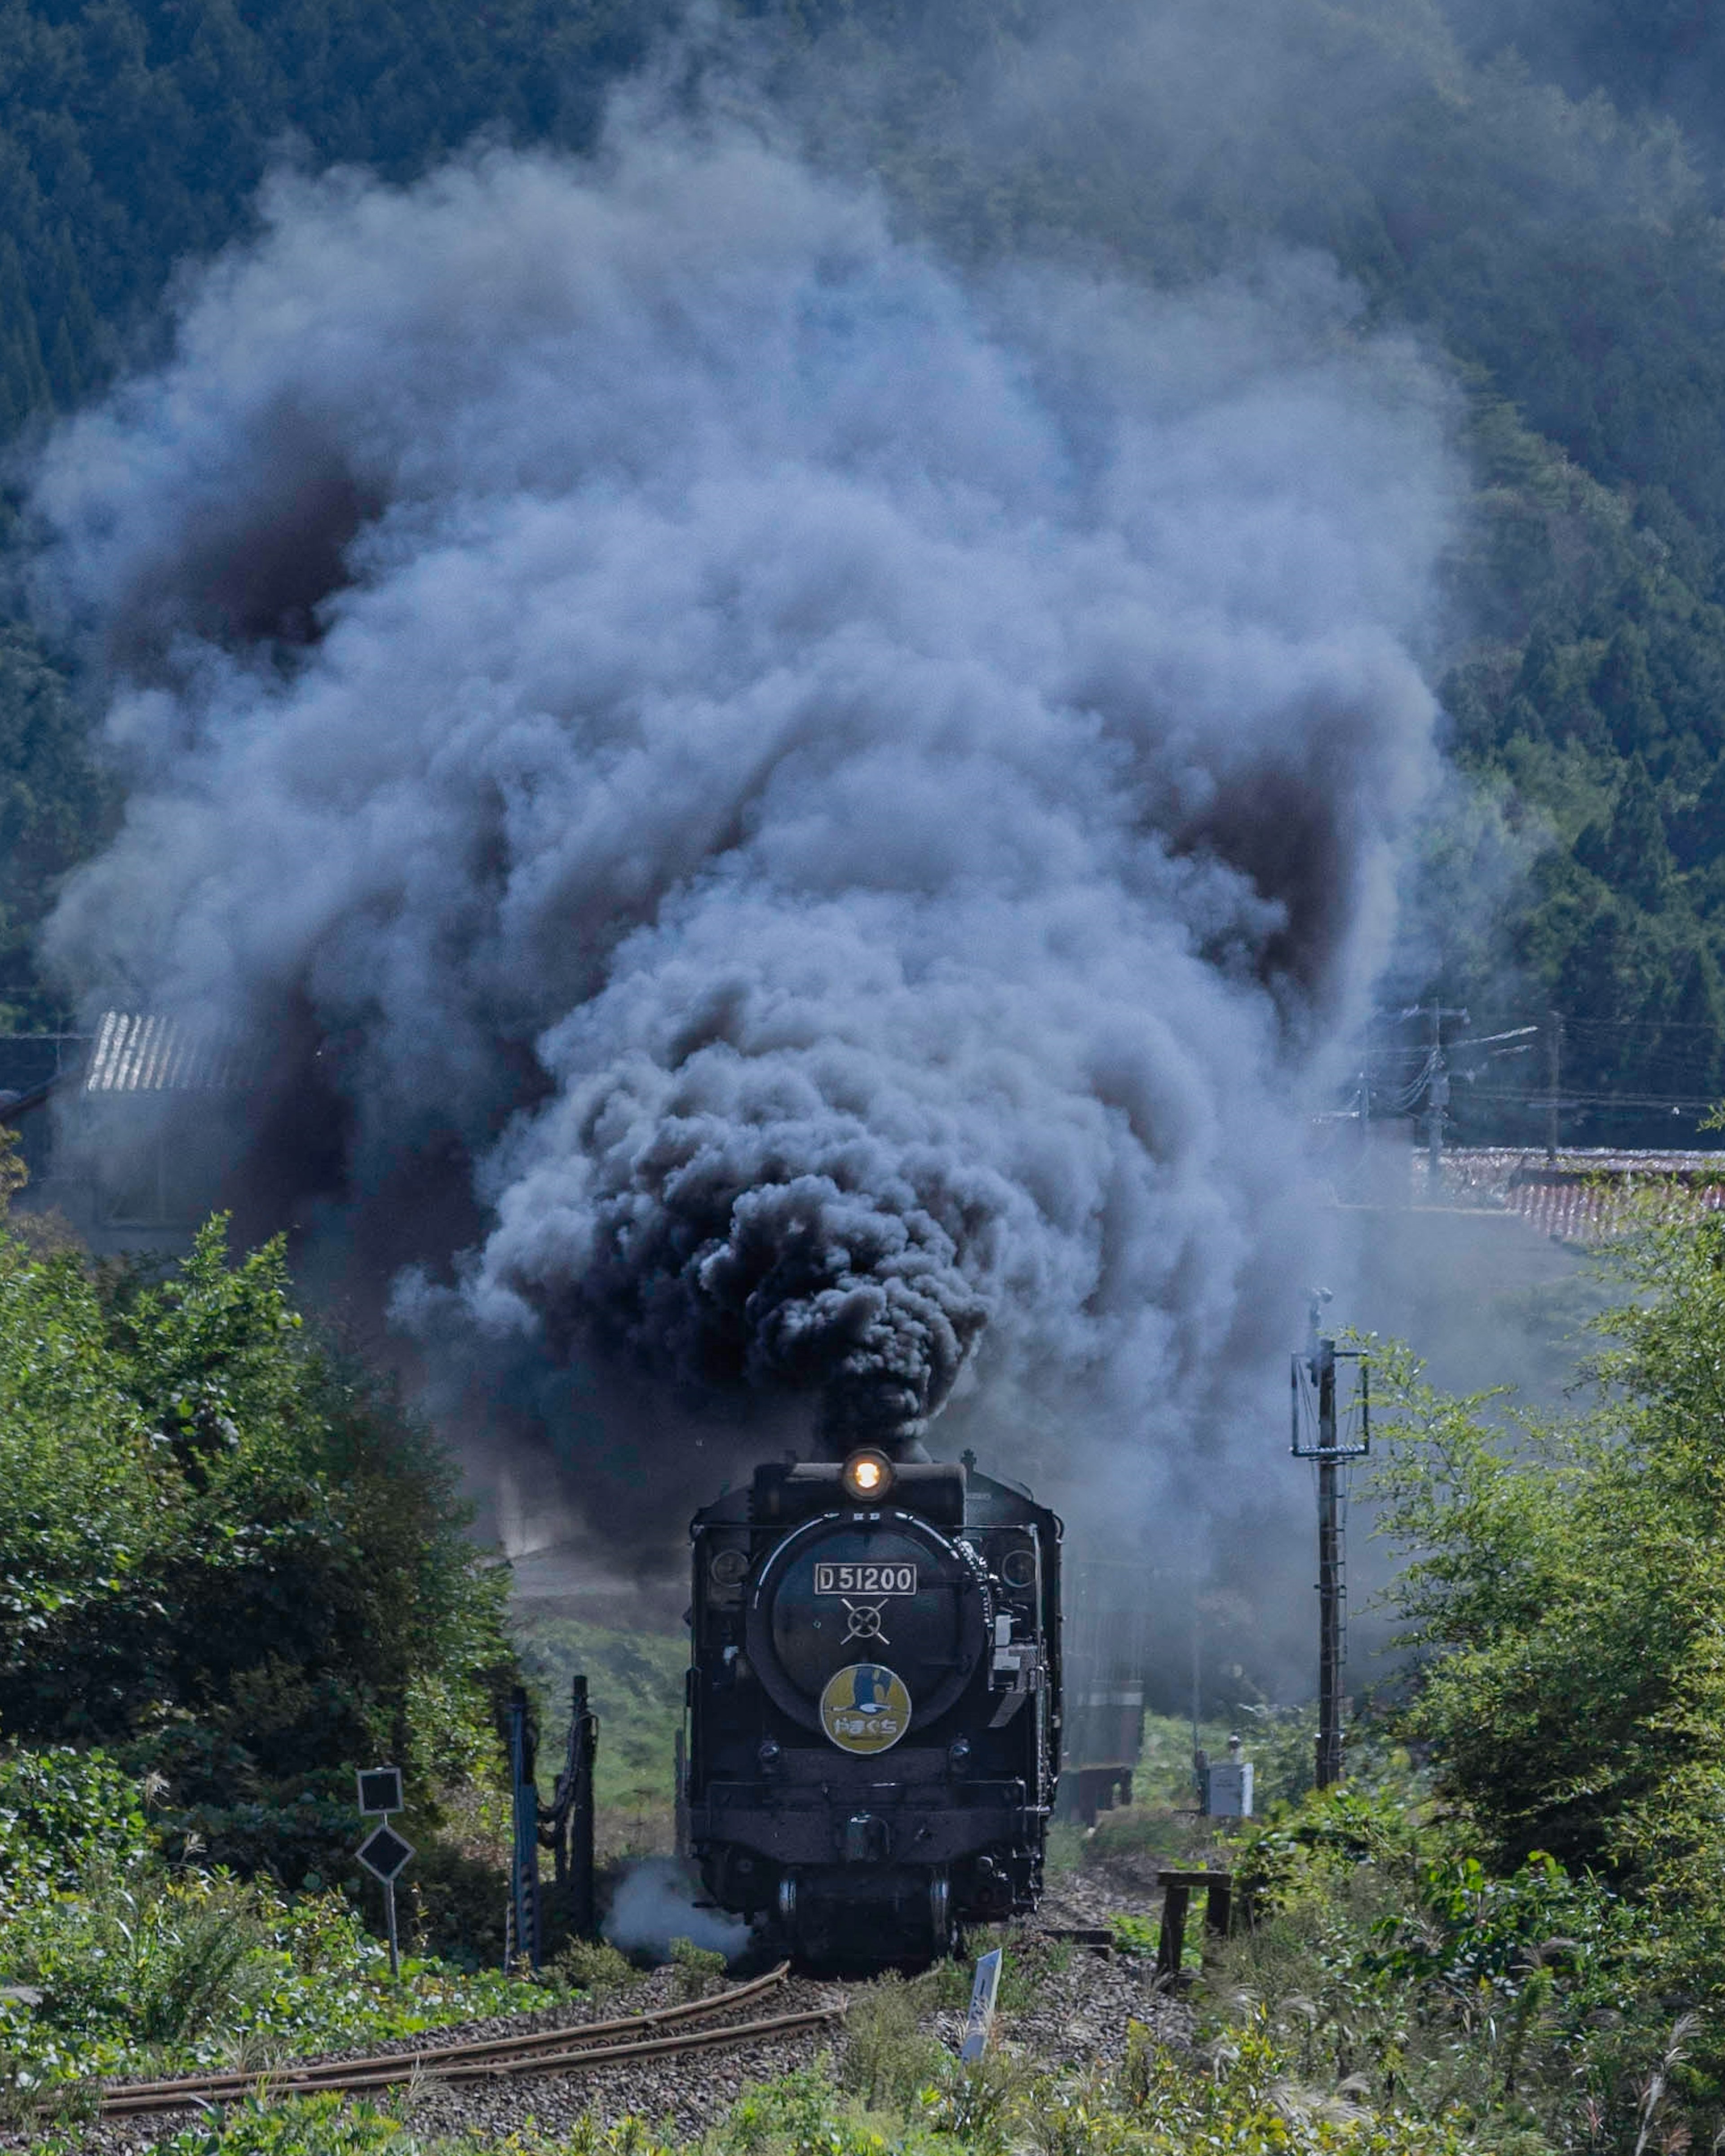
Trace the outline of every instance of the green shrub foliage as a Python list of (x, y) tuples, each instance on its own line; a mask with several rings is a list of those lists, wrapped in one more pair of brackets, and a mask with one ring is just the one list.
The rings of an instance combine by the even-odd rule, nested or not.
[(167, 1275), (90, 1267), (74, 1253), (39, 1258), (22, 1240), (0, 1235), (0, 1736), (29, 1745), (106, 1746), (132, 1770), (162, 1777), (164, 1804), (216, 1855), (300, 1873), (336, 1838), (352, 1836), (352, 1768), (386, 1755), (399, 1761), (420, 1794), (470, 1775), (487, 1748), (490, 1697), (509, 1664), (501, 1627), (501, 1578), (485, 1573), (469, 1543), (452, 1465), (384, 1387), (311, 1333), (290, 1304), (283, 1251), (277, 1243), (230, 1263), (218, 1220)]
[(1408, 1721), (1411, 1732), (1430, 1746), (1439, 1789), (1477, 1822), (1489, 1851), (1512, 1865), (1541, 1850), (1626, 1882), (1684, 1925), (1725, 1926), (1725, 1653), (1721, 1650), (1725, 1566), (1725, 1221), (1649, 1224), (1612, 1260), (1630, 1299), (1601, 1321), (1593, 1410), (1556, 1423), (1521, 1420), (1486, 1399), (1453, 1401), (1433, 1394), (1405, 1362), (1392, 1375), (1398, 1397), (1390, 1459), (1379, 1480), (1384, 1526), (1409, 1555), (1395, 1594), (1420, 1663)]
[(1344, 2094), (1375, 2112), (1445, 2127), (1468, 2148), (1512, 2156), (1709, 2145), (1719, 2125), (1719, 2080), (1706, 2059), (1689, 2057), (1696, 2024), (1672, 1989), (1678, 1967), (1654, 1909), (1590, 1873), (1568, 1873), (1547, 1854), (1507, 1871), (1482, 1862), (1469, 1821), (1400, 1793), (1314, 1792), (1296, 1809), (1245, 1830), (1235, 1864), (1254, 1920), (1214, 1967), (1212, 1997), (1224, 2021), (1219, 2042), (1232, 2041), (1242, 2018), (1283, 2052), (1294, 2078), (1315, 2097)]

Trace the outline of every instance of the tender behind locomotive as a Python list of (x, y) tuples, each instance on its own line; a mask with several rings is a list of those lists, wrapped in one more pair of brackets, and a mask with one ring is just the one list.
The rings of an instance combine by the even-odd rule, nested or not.
[(957, 1922), (997, 1919), (1035, 1906), (1060, 1759), (1059, 1518), (1018, 1486), (977, 1473), (973, 1464), (899, 1460), (868, 1447), (844, 1460), (761, 1466), (748, 1489), (724, 1497), (695, 1517), (692, 1652), (680, 1827), (715, 1902), (744, 1917), (771, 1916), (803, 1959), (831, 1964), (878, 1964), (946, 1952)]

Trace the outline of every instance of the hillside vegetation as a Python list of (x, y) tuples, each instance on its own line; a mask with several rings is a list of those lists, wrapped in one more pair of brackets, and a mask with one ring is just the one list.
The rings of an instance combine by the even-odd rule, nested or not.
[[(1614, 0), (1559, 12), (1433, 0), (1076, 0), (1055, 17), (1021, 0), (734, 0), (715, 43), (829, 162), (880, 174), (906, 218), (967, 262), (1044, 249), (1158, 283), (1276, 277), (1289, 248), (1333, 259), (1358, 287), (1359, 331), (1402, 330), (1449, 375), (1471, 482), (1425, 649), (1461, 779), (1428, 829), (1394, 992), (1468, 1004), (1478, 1021), (1563, 1014), (1568, 1086), (1618, 1100), (1572, 1130), (1589, 1139), (1688, 1138), (1725, 1078), (1725, 203), (1708, 119), (1717, 63), (1704, 13), (1666, 31)], [(1228, 1851), (1255, 1889), (1258, 1922), (1199, 1991), (1199, 2062), (1135, 2035), (1116, 2075), (960, 2074), (927, 2041), (949, 1974), (863, 2022), (833, 2070), (745, 2100), (713, 2145), (738, 2154), (1329, 2149), (1678, 2153), (1725, 2136), (1725, 1654), (1722, 1228), (1684, 1223), (1636, 1239), (1588, 1410), (1517, 1426), (1495, 1400), (1443, 1401), (1401, 1365), (1382, 1517), (1398, 1544), (1409, 1676), (1364, 1787), (1291, 1804)], [(167, 1275), (110, 1269), (0, 1233), (0, 2094), (22, 2119), (41, 2092), (127, 2062), (344, 2041), (487, 2010), (514, 1994), (416, 1952), (406, 1994), (385, 1993), (360, 1924), (350, 1770), (382, 1753), (401, 1760), (413, 1801), (413, 1943), (475, 1963), (497, 1956), (495, 1699), (513, 1675), (496, 1580), (466, 1543), (448, 1464), (382, 1386), (298, 1321), (277, 1249), (230, 1260), (218, 1225)], [(480, 132), (586, 147), (604, 96), (667, 26), (658, 0), (502, 0), (484, 8), (205, 0), (0, 0), (0, 429), (19, 447), (158, 341), (176, 269), (244, 234), (269, 159), (352, 160), (406, 179)], [(0, 1001), (20, 1028), (54, 1015), (31, 947), (59, 878), (109, 828), (114, 790), (91, 751), (68, 658), (23, 619), (0, 630)], [(527, 1641), (553, 1742), (570, 1659), (593, 1661), (629, 1726), (600, 1757), (609, 1799), (638, 1803), (664, 1765), (665, 1666), (657, 1650), (552, 1627)], [(422, 2146), (401, 2116), (268, 2106), (185, 2129), (187, 2154)], [(1456, 1106), (1475, 1136), (1530, 1127), (1509, 1086)], [(640, 2123), (564, 2143), (643, 2153), (656, 2136)]]
[(673, 1845), (672, 1810), (677, 1735), (681, 1725), (689, 1651), (687, 1631), (664, 1635), (617, 1630), (544, 1611), (531, 1602), (517, 1602), (510, 1614), (512, 1638), (535, 1705), (541, 1732), (542, 1779), (549, 1786), (567, 1727), (572, 1675), (587, 1676), (590, 1705), (598, 1718), (600, 1735), (594, 1768), (594, 1794), (603, 1830), (602, 1852), (667, 1850)]
[(167, 1275), (94, 1266), (74, 1250), (41, 1255), (18, 1235), (0, 1233), (0, 1732), (13, 1747), (95, 1752), (151, 1794), (152, 1835), (163, 1849), (274, 1877), (291, 1890), (358, 1876), (353, 1768), (386, 1758), (403, 1767), (411, 1839), (429, 1838), (416, 1876), (434, 1933), (479, 1945), (469, 1870), (460, 1848), (501, 1774), (495, 1705), (513, 1669), (501, 1623), (501, 1586), (467, 1539), (452, 1466), (377, 1382), (311, 1336), (290, 1302), (279, 1245), (229, 1264), (219, 1220)]
[[(1159, 1813), (1110, 1820), (1091, 1845), (1060, 1840), (1065, 1860), (1209, 1859), (1237, 1872), (1253, 1922), (1219, 1959), (1191, 1958), (1197, 2040), (1132, 2033), (1118, 2065), (1049, 2071), (1004, 2046), (977, 2070), (957, 2066), (930, 2025), (963, 2001), (962, 1968), (875, 1994), (827, 2066), (745, 2096), (707, 2142), (713, 2156), (1160, 2156), (1176, 2148), (1489, 2156), (1672, 2156), (1725, 2136), (1725, 1712), (1719, 1638), (1725, 1541), (1725, 1222), (1656, 1205), (1615, 1254), (1620, 1302), (1598, 1324), (1592, 1399), (1544, 1420), (1432, 1394), (1409, 1360), (1385, 1353), (1378, 1515), (1402, 1559), (1391, 1591), (1410, 1659), (1352, 1741), (1348, 1786), (1302, 1796), (1310, 1727), (1274, 1716), (1254, 1731), (1271, 1815), (1236, 1832), (1184, 1815), (1183, 1729), (1153, 1727), (1142, 1793)], [(0, 2128), (54, 2106), (71, 2137), (93, 2076), (343, 2046), (569, 1996), (572, 1985), (627, 1978), (614, 1953), (579, 1948), (538, 1989), (472, 1971), (500, 1955), (498, 1693), (514, 1675), (500, 1626), (502, 1580), (465, 1541), (447, 1462), (382, 1389), (299, 1322), (275, 1246), (230, 1260), (218, 1221), (164, 1275), (114, 1269), (0, 1234)], [(551, 1734), (572, 1660), (588, 1664), (607, 1724), (601, 1795), (639, 1846), (674, 1715), (676, 1646), (551, 1619), (525, 1637)], [(388, 1752), (406, 1768), (413, 1842), (404, 1982), (388, 1981), (355, 1866), (352, 1768)], [(393, 2110), (258, 2103), (191, 2131), (198, 2156), (441, 2146), (413, 2126), (411, 2091)], [(521, 2146), (636, 2155), (675, 2137), (592, 2122)], [(1013, 1943), (1015, 1999), (1028, 2006), (1051, 1945)], [(1154, 1951), (1150, 1912), (1117, 1923), (1122, 1954)]]
[[(742, 63), (822, 157), (879, 174), (936, 243), (973, 260), (1012, 250), (1094, 255), (1161, 284), (1261, 270), (1266, 245), (1322, 251), (1358, 283), (1367, 326), (1405, 325), (1453, 375), (1474, 483), (1429, 652), (1467, 788), (1434, 825), (1394, 993), (1466, 1003), (1476, 1015), (1563, 1015), (1568, 1088), (1620, 1096), (1575, 1126), (1592, 1140), (1693, 1137), (1697, 1107), (1725, 1083), (1725, 258), (1718, 164), (1703, 126), (1717, 39), (1618, 9), (1486, 11), (1466, 0), (1226, 0), (1199, 12), (1186, 0), (1072, 0), (1054, 17), (1016, 0), (732, 1), (729, 38), (706, 28), (689, 64)], [(221, 0), (7, 0), (0, 27), (0, 435), (24, 440), (159, 340), (173, 273), (248, 230), (254, 189), (272, 157), (352, 162), (408, 178), (478, 135), (588, 146), (608, 87), (654, 51), (676, 13), (667, 0), (509, 0), (485, 9)], [(64, 867), (100, 839), (110, 803), (39, 644), (16, 627), (0, 644), (0, 998), (22, 1026), (52, 1015), (29, 960), (29, 938)], [(1455, 1103), (1471, 1135), (1527, 1132), (1523, 1078)]]

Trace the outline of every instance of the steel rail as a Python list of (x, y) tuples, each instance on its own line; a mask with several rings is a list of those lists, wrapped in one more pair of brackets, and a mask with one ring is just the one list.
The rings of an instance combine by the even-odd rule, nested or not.
[(501, 2052), (492, 2057), (464, 2057), (440, 2066), (437, 2051), (396, 2055), (382, 2070), (350, 2071), (316, 2077), (263, 2071), (247, 2077), (239, 2087), (213, 2089), (193, 2076), (144, 2092), (122, 2088), (104, 2095), (100, 2109), (103, 2117), (134, 2116), (254, 2094), (279, 2097), (317, 2092), (365, 2093), (423, 2077), (453, 2082), (503, 2079), (519, 2074), (578, 2071), (604, 2065), (640, 2062), (706, 2048), (759, 2041), (820, 2026), (845, 2016), (849, 2003), (836, 2003), (751, 2022), (732, 2023), (630, 2042), (586, 2046), (576, 2050), (541, 2055)]
[(260, 2076), (316, 2082), (330, 2077), (388, 2069), (405, 2061), (487, 2057), (597, 2041), (624, 2032), (711, 2018), (747, 2004), (784, 1984), (791, 1967), (788, 1960), (762, 1977), (711, 1996), (608, 2020), (570, 2025), (506, 2037), (469, 2039), (446, 2045), (424, 2045), (410, 2052), (387, 2052), (352, 2058), (287, 2061), (275, 2066), (170, 2077), (156, 2081), (115, 2082), (105, 2087), (104, 2101), (191, 2088), (214, 2096), (230, 2089), (242, 2092), (256, 2086)]

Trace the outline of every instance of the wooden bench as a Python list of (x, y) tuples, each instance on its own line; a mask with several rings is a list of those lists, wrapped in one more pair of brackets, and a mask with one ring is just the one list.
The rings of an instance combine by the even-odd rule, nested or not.
[(1156, 1966), (1157, 1978), (1178, 1983), (1182, 1976), (1186, 1926), (1193, 1891), (1200, 1888), (1207, 1889), (1206, 1930), (1212, 1938), (1224, 1938), (1231, 1928), (1234, 1879), (1230, 1872), (1196, 1870), (1159, 1870), (1157, 1879), (1165, 1892)]

